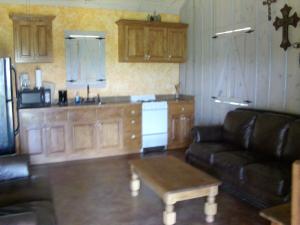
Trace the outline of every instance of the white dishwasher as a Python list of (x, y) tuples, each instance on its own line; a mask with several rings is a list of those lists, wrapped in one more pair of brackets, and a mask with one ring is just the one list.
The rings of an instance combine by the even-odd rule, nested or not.
[(168, 105), (166, 101), (154, 101), (152, 102), (146, 102), (142, 103), (142, 146), (143, 150), (151, 148), (161, 148), (166, 149), (168, 138)]

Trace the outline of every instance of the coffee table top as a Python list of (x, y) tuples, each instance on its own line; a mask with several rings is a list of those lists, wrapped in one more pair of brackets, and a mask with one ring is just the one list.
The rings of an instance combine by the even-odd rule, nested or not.
[(165, 157), (158, 157), (143, 159), (133, 160), (129, 162), (135, 172), (146, 182), (151, 184), (152, 188), (162, 196), (163, 195), (168, 193), (177, 192), (187, 191), (195, 189), (200, 189), (207, 188), (220, 185), (222, 183), (217, 179), (200, 170), (195, 168), (188, 164), (172, 156)]

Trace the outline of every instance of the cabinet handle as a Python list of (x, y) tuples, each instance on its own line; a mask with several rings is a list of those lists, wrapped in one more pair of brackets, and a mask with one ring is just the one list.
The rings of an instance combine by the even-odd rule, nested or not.
[(172, 120), (172, 135), (171, 138), (173, 142), (175, 139), (175, 120)]
[(170, 55), (168, 56), (169, 60), (172, 58), (172, 55)]
[(185, 110), (185, 108), (183, 106), (181, 110), (183, 113)]
[(136, 139), (136, 135), (134, 134), (132, 134), (131, 137), (132, 140)]
[(135, 115), (135, 110), (132, 110), (131, 113), (133, 115)]
[(136, 123), (134, 119), (133, 121), (132, 119), (131, 124), (135, 124)]

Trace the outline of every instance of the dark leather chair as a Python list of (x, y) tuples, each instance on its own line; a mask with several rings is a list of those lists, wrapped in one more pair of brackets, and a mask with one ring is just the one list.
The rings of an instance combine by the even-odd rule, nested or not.
[(30, 174), (28, 162), (28, 157), (24, 155), (20, 156), (6, 156), (0, 157), (0, 225), (55, 225), (56, 223), (55, 214), (52, 202), (50, 187), (45, 179), (33, 176)]
[(190, 146), (186, 153), (186, 159), (189, 163), (214, 175), (222, 180), (224, 189), (259, 208), (264, 208), (287, 202), (290, 198), (291, 180), (291, 166), (294, 161), (300, 158), (300, 123), (299, 116), (281, 113), (251, 109), (238, 109), (228, 113), (225, 119), (224, 124), (219, 126), (195, 127), (192, 130), (194, 141)]

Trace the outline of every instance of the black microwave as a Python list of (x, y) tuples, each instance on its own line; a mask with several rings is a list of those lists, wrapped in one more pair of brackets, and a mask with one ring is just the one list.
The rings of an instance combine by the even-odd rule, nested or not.
[(40, 88), (42, 89), (25, 89), (18, 92), (18, 108), (32, 108), (47, 107), (51, 106), (51, 91), (50, 89), (46, 89)]

